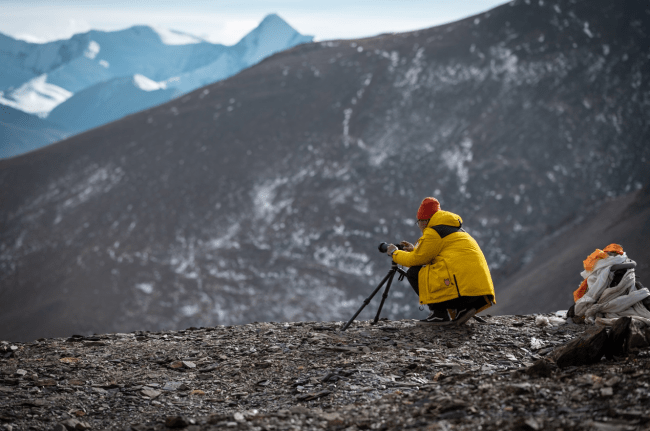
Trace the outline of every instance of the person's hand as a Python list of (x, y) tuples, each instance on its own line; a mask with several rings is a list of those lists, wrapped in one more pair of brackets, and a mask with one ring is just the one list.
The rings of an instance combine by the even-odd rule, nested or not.
[(407, 241), (401, 241), (400, 245), (401, 244), (403, 246), (403, 250), (408, 252), (412, 252), (414, 249), (414, 245), (410, 243)]
[(393, 253), (396, 249), (397, 251), (397, 246), (393, 245), (394, 244), (389, 244), (387, 247), (386, 255), (392, 256)]

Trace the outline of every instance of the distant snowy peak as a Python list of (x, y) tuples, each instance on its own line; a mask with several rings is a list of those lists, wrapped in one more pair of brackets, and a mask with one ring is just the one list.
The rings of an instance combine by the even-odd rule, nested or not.
[(307, 43), (313, 41), (313, 36), (301, 35), (285, 21), (276, 14), (270, 14), (265, 17), (258, 27), (245, 36), (236, 46), (241, 46), (245, 49), (244, 60), (247, 64), (251, 65), (260, 61), (264, 58), (272, 54), (302, 43)]
[(271, 13), (264, 17), (264, 18), (260, 23), (257, 28), (283, 28), (281, 27), (287, 28), (293, 31), (295, 31), (288, 23), (275, 13)]
[(152, 27), (153, 31), (157, 33), (161, 40), (163, 44), (170, 45), (186, 45), (207, 42), (203, 39), (194, 35), (185, 32), (157, 27)]

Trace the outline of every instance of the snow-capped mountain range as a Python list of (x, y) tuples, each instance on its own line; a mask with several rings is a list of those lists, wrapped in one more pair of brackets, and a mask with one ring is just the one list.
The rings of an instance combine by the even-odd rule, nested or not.
[[(76, 35), (69, 39), (43, 44), (29, 43), (0, 34), (0, 104), (58, 123), (62, 130), (77, 133), (164, 102), (207, 84), (229, 77), (275, 53), (312, 40), (311, 36), (301, 35), (277, 15), (270, 14), (237, 44), (230, 46), (214, 44), (188, 34), (142, 26), (137, 26), (115, 32), (92, 31)], [(0, 158), (18, 154), (7, 150), (11, 142), (2, 142)]]

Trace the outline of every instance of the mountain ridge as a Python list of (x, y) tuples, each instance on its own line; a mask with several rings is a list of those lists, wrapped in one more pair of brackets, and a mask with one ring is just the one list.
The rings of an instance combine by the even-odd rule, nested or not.
[[(142, 75), (135, 75), (131, 77), (118, 77), (86, 88), (53, 109), (47, 118), (51, 121), (64, 124), (73, 131), (78, 132), (97, 127), (141, 110), (142, 106), (155, 106), (169, 101), (182, 93), (175, 89), (158, 85)], [(148, 88), (139, 82), (148, 81)]]
[[(212, 82), (229, 77), (269, 55), (300, 43), (311, 41), (314, 37), (301, 35), (277, 15), (268, 15), (249, 35), (237, 44), (227, 46), (198, 39), (188, 44), (179, 44), (179, 33), (165, 33), (148, 26), (133, 26), (123, 30), (111, 32), (94, 30), (75, 35), (70, 39), (41, 44), (23, 43), (5, 36), (0, 40), (0, 58), (7, 60), (0, 67), (0, 77), (7, 76), (0, 80), (0, 103), (46, 118), (57, 107), (55, 118), (67, 131), (80, 132), (131, 113), (145, 109)], [(121, 94), (112, 81), (119, 78), (141, 75), (174, 89), (145, 97), (134, 87), (132, 93)], [(91, 87), (98, 93), (108, 94), (113, 91), (111, 96), (104, 96), (102, 100), (112, 99), (109, 115), (97, 108), (98, 101), (88, 100), (88, 93), (78, 96)], [(15, 81), (26, 74), (32, 78), (21, 82)], [(119, 105), (127, 101), (121, 113)], [(128, 91), (130, 87), (122, 87), (120, 91)]]
[(63, 139), (71, 135), (72, 132), (57, 124), (3, 105), (0, 108), (0, 144), (0, 158), (7, 158), (37, 149), (43, 146)]

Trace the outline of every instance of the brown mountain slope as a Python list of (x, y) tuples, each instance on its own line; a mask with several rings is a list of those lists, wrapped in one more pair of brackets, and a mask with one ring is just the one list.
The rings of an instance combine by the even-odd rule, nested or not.
[(582, 261), (597, 248), (601, 249), (611, 243), (621, 244), (628, 256), (637, 262), (636, 277), (646, 286), (650, 285), (650, 195), (646, 189), (621, 197), (607, 200), (594, 210), (584, 214), (582, 220), (564, 226), (541, 242), (532, 260), (518, 272), (501, 282), (497, 289), (498, 304), (489, 311), (493, 314), (520, 314), (549, 312), (569, 308), (573, 301), (572, 293), (583, 280), (579, 273), (583, 270)]

